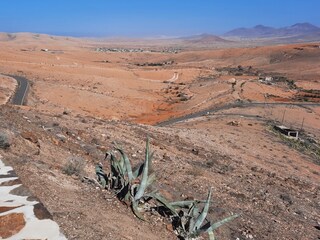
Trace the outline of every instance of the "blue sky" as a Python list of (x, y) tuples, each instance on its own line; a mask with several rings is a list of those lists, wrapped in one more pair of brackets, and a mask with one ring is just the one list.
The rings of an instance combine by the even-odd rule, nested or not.
[(205, 33), (221, 34), (236, 27), (250, 27), (260, 24), (276, 27), (280, 27), (294, 24), (298, 22), (309, 22), (320, 27), (320, 0), (164, 0), (160, 1), (146, 0), (0, 0), (0, 32), (31, 32), (77, 36), (124, 36), (137, 37), (142, 36), (146, 37), (157, 36), (182, 36)]

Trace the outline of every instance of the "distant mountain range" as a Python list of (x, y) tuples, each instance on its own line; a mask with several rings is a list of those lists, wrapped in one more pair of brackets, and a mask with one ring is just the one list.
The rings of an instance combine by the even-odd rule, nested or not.
[(232, 42), (229, 40), (227, 40), (215, 35), (207, 34), (200, 34), (202, 35), (197, 35), (180, 38), (181, 39), (188, 43), (195, 44), (207, 44), (220, 42), (221, 43)]
[[(320, 41), (320, 28), (309, 23), (298, 23), (291, 26), (278, 28), (269, 27), (269, 26), (260, 25), (250, 28), (237, 28), (219, 36), (205, 33), (204, 34), (175, 38), (167, 38), (172, 40), (176, 40), (180, 43), (192, 46), (237, 46), (237, 44), (242, 43), (246, 44), (246, 45), (255, 43), (259, 45), (268, 44), (280, 44), (304, 42), (313, 42)], [(57, 36), (53, 36), (45, 34), (27, 33), (4, 33), (0, 32), (0, 42), (11, 42), (24, 44), (28, 43), (33, 45), (34, 41), (40, 42), (44, 45), (57, 42), (59, 39), (69, 43), (82, 41), (83, 40), (73, 37)], [(119, 41), (129, 40), (126, 38), (114, 38)], [(129, 42), (137, 42), (141, 40), (132, 38)]]
[(320, 28), (309, 23), (298, 23), (291, 26), (279, 28), (267, 27), (269, 26), (258, 25), (252, 28), (238, 28), (230, 31), (224, 34), (223, 33), (223, 37), (230, 37), (251, 38), (273, 38), (278, 37), (276, 38), (283, 37), (287, 38), (290, 37), (304, 37), (320, 37)]
[(266, 43), (288, 43), (305, 42), (320, 41), (320, 28), (316, 26), (309, 23), (298, 23), (291, 26), (278, 28), (269, 27), (269, 26), (260, 25), (250, 28), (238, 28), (230, 31), (220, 36), (208, 34), (204, 34), (178, 38), (185, 43), (195, 45), (205, 45), (230, 44), (235, 43), (242, 39), (243, 40), (254, 40)]

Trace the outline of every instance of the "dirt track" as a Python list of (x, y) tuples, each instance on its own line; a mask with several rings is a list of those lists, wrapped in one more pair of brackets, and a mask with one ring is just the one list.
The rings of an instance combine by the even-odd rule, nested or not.
[(235, 103), (229, 104), (219, 107), (210, 108), (202, 111), (193, 113), (183, 116), (175, 118), (174, 117), (170, 119), (156, 124), (156, 126), (157, 126), (161, 127), (170, 125), (187, 120), (200, 117), (211, 114), (217, 112), (230, 109), (233, 108), (247, 108), (257, 106), (261, 106), (269, 108), (273, 106), (281, 106), (290, 107), (294, 106), (301, 107), (319, 107), (320, 103), (284, 103), (286, 102), (278, 103), (265, 103), (255, 102), (252, 102), (248, 103)]

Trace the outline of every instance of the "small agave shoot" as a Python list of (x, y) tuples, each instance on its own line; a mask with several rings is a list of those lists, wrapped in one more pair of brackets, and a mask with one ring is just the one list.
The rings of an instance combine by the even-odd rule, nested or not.
[[(172, 204), (170, 205), (181, 209), (180, 210), (177, 216), (173, 217), (173, 225), (175, 228), (177, 234), (181, 237), (186, 240), (196, 239), (198, 237), (203, 233), (208, 233), (210, 240), (215, 240), (213, 231), (224, 224), (239, 216), (237, 215), (233, 215), (213, 224), (206, 219), (209, 210), (211, 195), (211, 188), (208, 193), (208, 197), (206, 201), (186, 201), (170, 203)], [(204, 206), (201, 212), (199, 210), (198, 204), (202, 203), (204, 202)]]

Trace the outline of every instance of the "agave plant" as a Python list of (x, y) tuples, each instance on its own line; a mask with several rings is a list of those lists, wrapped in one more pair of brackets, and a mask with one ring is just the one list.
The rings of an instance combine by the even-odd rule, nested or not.
[[(156, 193), (148, 194), (153, 198), (157, 200), (171, 215), (170, 217), (174, 229), (177, 234), (180, 237), (187, 240), (195, 239), (203, 233), (208, 233), (210, 240), (214, 240), (214, 230), (237, 217), (239, 215), (233, 215), (222, 220), (212, 224), (211, 222), (207, 220), (207, 215), (209, 210), (211, 195), (211, 188), (208, 194), (207, 200), (192, 200), (172, 202), (168, 202), (165, 198), (160, 195)], [(205, 204), (200, 213), (199, 204)]]
[[(208, 194), (208, 197), (206, 201), (189, 201), (177, 202), (171, 203), (172, 206), (176, 206), (184, 210), (179, 211), (178, 217), (173, 218), (173, 224), (177, 234), (181, 237), (187, 240), (194, 239), (201, 235), (203, 233), (208, 233), (210, 240), (214, 240), (214, 235), (213, 231), (222, 225), (232, 220), (239, 215), (233, 215), (213, 224), (210, 221), (206, 220), (209, 209), (211, 196), (211, 188)], [(205, 204), (201, 212), (198, 206), (202, 202)], [(187, 211), (182, 208), (187, 208)]]
[(125, 163), (127, 174), (127, 184), (121, 193), (119, 197), (123, 197), (125, 201), (130, 201), (132, 209), (135, 215), (142, 220), (145, 220), (142, 216), (139, 211), (139, 204), (144, 203), (149, 199), (150, 199), (150, 195), (146, 193), (147, 188), (154, 182), (155, 178), (155, 173), (149, 174), (151, 166), (151, 161), (154, 153), (150, 153), (149, 146), (149, 138), (147, 138), (146, 144), (145, 159), (143, 163), (138, 166), (134, 172), (133, 171), (129, 160), (127, 156), (122, 149), (118, 148), (117, 149), (121, 154), (122, 158)]
[[(204, 233), (208, 233), (210, 240), (214, 240), (214, 230), (237, 217), (239, 215), (234, 215), (212, 224), (211, 222), (207, 220), (207, 215), (209, 210), (211, 195), (211, 188), (209, 191), (207, 199), (203, 201), (196, 200), (186, 201), (170, 202), (158, 193), (157, 191), (150, 192), (146, 191), (156, 178), (154, 173), (150, 174), (151, 162), (153, 155), (149, 149), (149, 139), (147, 137), (144, 163), (139, 164), (134, 171), (128, 157), (121, 147), (116, 145), (115, 148), (120, 154), (119, 160), (113, 152), (109, 152), (106, 154), (106, 158), (110, 156), (110, 173), (106, 175), (103, 171), (100, 165), (97, 166), (96, 171), (100, 183), (106, 186), (115, 193), (120, 200), (125, 202), (131, 206), (133, 212), (139, 219), (144, 220), (140, 210), (141, 210), (142, 205), (152, 199), (156, 200), (159, 205), (156, 207), (163, 207), (169, 215), (176, 233), (182, 238), (187, 240), (194, 239)], [(200, 212), (199, 204), (205, 204)], [(102, 181), (104, 177), (106, 181)]]
[(149, 146), (149, 138), (147, 138), (146, 145), (145, 159), (143, 163), (139, 164), (133, 172), (129, 158), (122, 148), (116, 145), (115, 148), (120, 154), (120, 159), (117, 158), (113, 152), (107, 152), (106, 157), (110, 156), (110, 168), (111, 172), (107, 176), (106, 182), (109, 189), (115, 191), (119, 199), (125, 202), (130, 204), (135, 215), (140, 219), (145, 220), (142, 216), (139, 211), (139, 204), (146, 202), (148, 199), (152, 198), (150, 194), (146, 194), (147, 188), (154, 182), (155, 178), (155, 173), (149, 174), (150, 170), (153, 153), (150, 153)]

